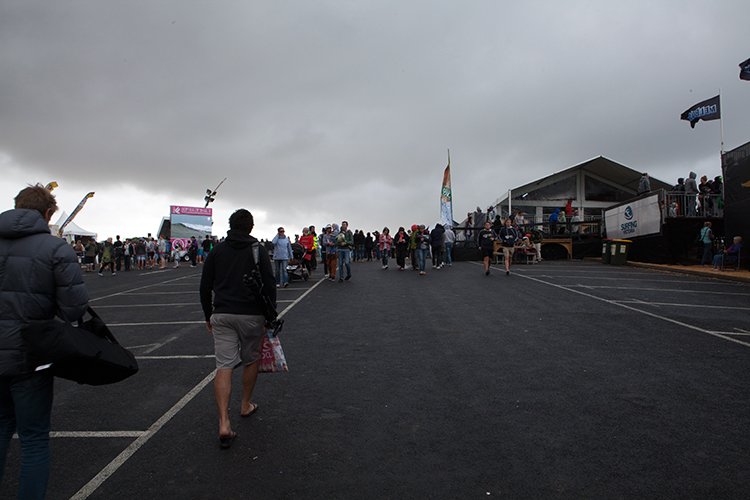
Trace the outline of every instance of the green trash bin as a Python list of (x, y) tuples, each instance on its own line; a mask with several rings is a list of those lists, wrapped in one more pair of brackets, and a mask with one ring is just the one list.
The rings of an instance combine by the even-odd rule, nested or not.
[(610, 247), (610, 264), (615, 265), (625, 265), (627, 261), (628, 250), (629, 246), (632, 242), (631, 240), (619, 239), (612, 239)]
[(607, 264), (611, 263), (610, 262), (610, 256), (611, 240), (609, 239), (606, 239), (602, 240), (602, 263)]

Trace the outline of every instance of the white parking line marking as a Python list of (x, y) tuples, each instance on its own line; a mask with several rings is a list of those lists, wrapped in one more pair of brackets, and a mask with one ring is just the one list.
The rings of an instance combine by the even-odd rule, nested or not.
[(108, 323), (107, 326), (112, 327), (135, 326), (142, 326), (165, 325), (178, 325), (201, 324), (205, 324), (205, 321), (201, 320), (202, 321), (175, 321), (153, 322), (124, 323)]
[[(145, 434), (145, 431), (51, 431), (49, 434), (51, 438), (136, 438)], [(18, 435), (14, 433), (13, 435), (13, 439), (18, 439)]]
[[(89, 300), (90, 303), (102, 300), (109, 298), (127, 294), (133, 292), (151, 287), (156, 285), (154, 284), (150, 284), (120, 292), (118, 292), (100, 297), (94, 298)], [(161, 285), (168, 283), (176, 281), (183, 280), (190, 276), (185, 276), (162, 282), (157, 285)]]
[[(698, 290), (672, 289), (656, 288), (634, 287), (619, 287), (615, 286), (570, 284), (571, 285), (559, 285), (565, 287), (583, 287), (589, 289), (606, 289), (640, 291), (651, 291), (675, 293), (694, 293), (716, 295), (747, 296), (750, 296), (750, 293), (722, 292), (718, 291)], [(531, 279), (535, 278), (527, 277)]]
[(215, 369), (201, 381), (153, 424), (114, 459), (106, 466), (93, 478), (71, 497), (71, 499), (80, 500), (86, 499), (108, 478), (115, 472), (152, 437), (198, 394), (205, 387), (212, 381), (215, 375)]
[(635, 299), (629, 300), (614, 300), (612, 301), (625, 304), (629, 303), (638, 304), (642, 304), (658, 306), (681, 307), (695, 308), (716, 309), (741, 310), (746, 310), (750, 311), (750, 307), (727, 306), (717, 305), (692, 304), (680, 303), (647, 302)]
[[(70, 499), (81, 500), (88, 498), (98, 487), (112, 475), (183, 408), (214, 379), (215, 370), (213, 370), (143, 433), (139, 433), (135, 440), (77, 492)], [(110, 324), (107, 326), (132, 326), (155, 325), (198, 324), (205, 324), (205, 321), (182, 321), (178, 322), (121, 323), (117, 324)], [(184, 359), (213, 358), (215, 355), (204, 355), (200, 356), (137, 356), (136, 359)], [(299, 298), (295, 300), (280, 313), (279, 317), (283, 316), (320, 284), (325, 278), (321, 278), (317, 283), (305, 291)], [(96, 299), (90, 301), (122, 295), (128, 295), (128, 291), (113, 294)], [(149, 286), (137, 288), (130, 291), (141, 290)]]
[[(636, 312), (645, 315), (681, 326), (690, 329), (732, 342), (746, 347), (750, 347), (750, 343), (733, 338), (726, 335), (707, 330), (703, 328), (643, 310), (639, 309), (617, 301), (603, 298), (566, 286), (553, 283), (519, 273), (514, 274), (524, 279), (526, 279), (534, 281), (574, 293)], [(502, 271), (502, 269), (493, 265), (494, 270)], [(472, 264), (479, 266), (483, 264), (477, 262)]]

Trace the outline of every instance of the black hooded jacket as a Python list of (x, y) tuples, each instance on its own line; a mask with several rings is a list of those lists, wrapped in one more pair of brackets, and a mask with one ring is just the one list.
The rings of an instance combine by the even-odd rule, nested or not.
[[(240, 231), (229, 230), (225, 240), (214, 247), (205, 260), (200, 285), (200, 299), (206, 321), (210, 320), (211, 314), (216, 313), (251, 315), (263, 315), (263, 309), (243, 282), (243, 276), (251, 269), (252, 261), (251, 245), (258, 239)], [(276, 296), (275, 280), (268, 252), (263, 245), (258, 244), (259, 252), (259, 268), (263, 284), (263, 294), (269, 298), (275, 306)]]

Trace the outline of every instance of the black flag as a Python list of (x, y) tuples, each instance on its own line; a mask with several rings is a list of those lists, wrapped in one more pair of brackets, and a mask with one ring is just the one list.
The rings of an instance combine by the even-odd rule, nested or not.
[(739, 64), (740, 70), (739, 78), (742, 80), (750, 80), (750, 59), (748, 59), (743, 62)]
[(696, 123), (700, 120), (715, 120), (721, 118), (720, 105), (720, 96), (718, 95), (710, 99), (701, 102), (693, 106), (681, 114), (680, 119), (689, 121), (692, 129), (694, 128)]

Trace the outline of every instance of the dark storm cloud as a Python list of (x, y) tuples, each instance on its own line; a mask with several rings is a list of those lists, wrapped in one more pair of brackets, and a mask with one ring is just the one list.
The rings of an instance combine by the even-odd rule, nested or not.
[(601, 154), (670, 182), (700, 159), (718, 164), (719, 128), (703, 122), (693, 131), (678, 119), (684, 108), (716, 94), (721, 86), (727, 147), (747, 141), (750, 84), (737, 79), (737, 62), (747, 59), (744, 24), (750, 9), (745, 2), (525, 2), (516, 6), (505, 2), (476, 1), (443, 5), (435, 2), (5, 2), (0, 5), (0, 150), (21, 166), (58, 172), (72, 182), (108, 184), (127, 179), (147, 192), (197, 198), (224, 177), (230, 177), (221, 194), (240, 205), (248, 200), (282, 220), (315, 207), (332, 220), (347, 217), (373, 227), (437, 218), (437, 197), (448, 146), (452, 153), (456, 213), (493, 201), (507, 189)]

